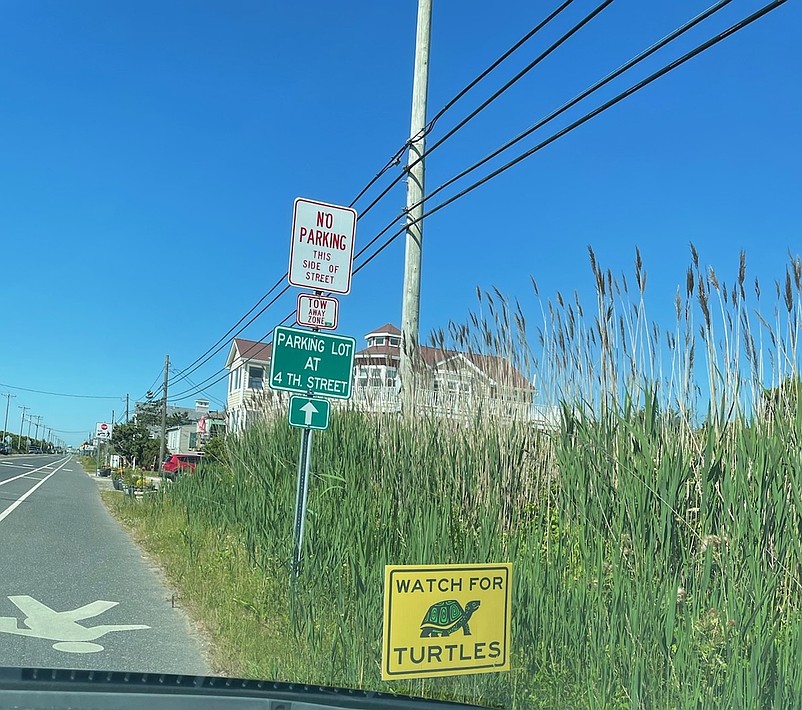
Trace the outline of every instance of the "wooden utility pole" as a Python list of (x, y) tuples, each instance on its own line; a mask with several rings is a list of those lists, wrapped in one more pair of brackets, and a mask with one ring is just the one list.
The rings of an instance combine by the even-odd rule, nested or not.
[(8, 420), (10, 401), (11, 399), (16, 397), (16, 395), (9, 393), (5, 393), (3, 396), (7, 397), (7, 402), (5, 412), (5, 419), (3, 431), (3, 435), (4, 437), (8, 436), (8, 429), (7, 431), (8, 424)]
[(426, 112), (431, 16), (432, 0), (419, 0), (417, 22), (410, 141), (408, 157), (405, 264), (402, 309), (402, 332), (399, 371), (401, 382), (402, 411), (406, 417), (414, 414), (414, 398), (416, 390), (415, 374), (419, 360), (419, 323), (422, 245), (423, 235), (423, 206), (419, 204), (424, 194), (424, 164)]
[(159, 471), (161, 468), (161, 464), (165, 456), (166, 444), (165, 440), (166, 436), (166, 423), (167, 401), (168, 381), (169, 359), (169, 355), (165, 355), (164, 373), (162, 397), (161, 435), (159, 462), (158, 461)]
[(25, 406), (18, 406), (22, 411), (20, 429), (18, 441), (18, 445), (19, 453), (24, 453), (22, 447), (22, 435), (25, 419), (25, 414), (29, 407)]

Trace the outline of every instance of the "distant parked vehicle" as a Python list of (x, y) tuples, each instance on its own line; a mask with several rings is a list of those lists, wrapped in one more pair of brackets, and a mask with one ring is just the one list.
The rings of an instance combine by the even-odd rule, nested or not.
[(199, 453), (188, 453), (186, 454), (178, 454), (170, 455), (162, 462), (161, 469), (169, 479), (174, 479), (180, 471), (194, 471), (197, 465), (202, 460), (203, 455)]
[(40, 454), (42, 453), (42, 449), (40, 447), (32, 445), (29, 445), (28, 449), (28, 453), (31, 454)]
[(0, 455), (8, 455), (12, 452), (9, 446), (3, 442), (0, 442)]

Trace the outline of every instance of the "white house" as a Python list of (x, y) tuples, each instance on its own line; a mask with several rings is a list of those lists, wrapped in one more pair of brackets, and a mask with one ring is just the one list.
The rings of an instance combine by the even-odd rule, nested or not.
[[(416, 388), (416, 408), (448, 416), (468, 416), (481, 410), (485, 413), (511, 418), (532, 419), (534, 415), (533, 407), (534, 387), (514, 365), (502, 357), (460, 352), (439, 347), (419, 346), (422, 368)], [(367, 347), (355, 353), (354, 385), (351, 405), (367, 411), (400, 411), (400, 383), (398, 376), (401, 347), (401, 331), (393, 325), (388, 323), (366, 334)]]
[(225, 366), (229, 371), (227, 401), (227, 408), (228, 417), (227, 428), (229, 432), (240, 432), (257, 417), (263, 415), (270, 407), (271, 403), (277, 404), (285, 399), (268, 387), (267, 380), (269, 373), (272, 345), (239, 338), (235, 338), (231, 345)]
[[(422, 369), (416, 393), (416, 407), (421, 411), (446, 416), (469, 416), (480, 411), (496, 416), (529, 420), (537, 418), (533, 402), (535, 389), (522, 373), (504, 358), (425, 346), (420, 346)], [(229, 431), (241, 431), (258, 416), (286, 415), (287, 394), (271, 390), (268, 386), (272, 345), (238, 338), (232, 342), (226, 364), (229, 371), (227, 405)], [(388, 323), (366, 334), (367, 347), (355, 353), (352, 398), (347, 401), (333, 401), (333, 406), (350, 407), (373, 412), (400, 412), (400, 384), (398, 376), (402, 332), (395, 326)]]

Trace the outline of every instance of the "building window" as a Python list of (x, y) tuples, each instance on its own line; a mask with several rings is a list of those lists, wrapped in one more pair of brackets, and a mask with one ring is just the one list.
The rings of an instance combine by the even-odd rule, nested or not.
[(263, 389), (263, 384), (264, 368), (251, 366), (248, 369), (248, 388), (260, 390)]
[(400, 344), (400, 339), (397, 337), (393, 337), (389, 338), (389, 344), (392, 346), (399, 346)]
[(374, 338), (374, 344), (378, 346), (380, 345), (384, 345), (385, 339), (383, 336), (378, 336)]
[(231, 386), (231, 390), (234, 391), (239, 389), (240, 379), (240, 368), (239, 366), (232, 371), (231, 380), (232, 385)]

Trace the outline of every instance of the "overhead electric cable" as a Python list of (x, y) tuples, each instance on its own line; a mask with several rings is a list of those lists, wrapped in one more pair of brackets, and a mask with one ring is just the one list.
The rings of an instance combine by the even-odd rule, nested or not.
[[(466, 94), (500, 65), (522, 46), (550, 23), (575, 0), (564, 0), (564, 2), (537, 24), (463, 88), (442, 107), (429, 122), (425, 128), (426, 134), (432, 130), (436, 122)], [(177, 373), (176, 382), (181, 380), (185, 372), (191, 373), (197, 369), (196, 364), (200, 366), (217, 353), (219, 349), (215, 350), (220, 343), (226, 340), (237, 327), (276, 289), (287, 276), (286, 272), (265, 295), (260, 298), (254, 306), (217, 341), (194, 361)], [(399, 165), (402, 157), (409, 145), (408, 140), (402, 146), (356, 196), (348, 206), (353, 207), (359, 200), (389, 168)], [(400, 172), (398, 177), (366, 208), (359, 213), (357, 221), (369, 212), (404, 176), (406, 172)], [(512, 80), (497, 93), (496, 97), (505, 91), (541, 61), (542, 56)], [(458, 128), (450, 133), (449, 137), (487, 106), (487, 102), (470, 116), (462, 121)], [(573, 34), (604, 7), (599, 7), (569, 33)], [(255, 319), (251, 319), (237, 332), (241, 332)], [(568, 37), (564, 36), (557, 45), (562, 44)], [(605, 6), (614, 0), (606, 0)], [(440, 145), (446, 138), (435, 144)], [(264, 308), (257, 315), (264, 313)]]
[(104, 399), (123, 400), (126, 398), (119, 396), (113, 396), (93, 395), (66, 393), (59, 392), (45, 391), (17, 386), (4, 383), (0, 383), (0, 387), (5, 387), (17, 390), (33, 393), (51, 396), (56, 396), (72, 398), (93, 399)]
[[(432, 215), (509, 169), (610, 108), (715, 45), (781, 6), (789, 0), (774, 0), (746, 18), (738, 22), (627, 89), (531, 148), (430, 210), (417, 219), (414, 223)], [(404, 233), (408, 225), (406, 225), (391, 236), (383, 245), (352, 272), (356, 274), (399, 236)], [(435, 192), (425, 196), (418, 204), (424, 204)]]
[[(749, 25), (784, 4), (788, 0), (774, 0), (746, 18), (736, 23), (627, 89), (544, 140), (435, 207), (424, 213), (416, 222), (432, 215), (466, 195), (572, 131), (698, 55)], [(354, 274), (359, 272), (409, 227), (405, 224), (387, 240), (361, 264), (354, 269)], [(731, 0), (723, 0), (689, 22), (696, 24)], [(386, 227), (363, 248), (357, 256), (361, 255), (397, 222), (400, 217)], [(442, 185), (421, 200), (418, 204), (423, 204), (435, 194), (441, 191)], [(228, 376), (224, 375), (207, 386), (213, 386)], [(272, 333), (271, 329), (258, 343), (263, 341)], [(204, 383), (215, 377), (216, 373), (203, 381)], [(677, 36), (687, 29), (679, 28)], [(645, 51), (650, 54), (657, 50), (650, 49)], [(665, 42), (661, 40), (657, 45), (664, 46)], [(639, 61), (645, 57), (635, 58)], [(605, 83), (610, 79), (601, 80)], [(486, 158), (480, 164), (487, 162)], [(292, 317), (292, 313), (285, 320)]]

